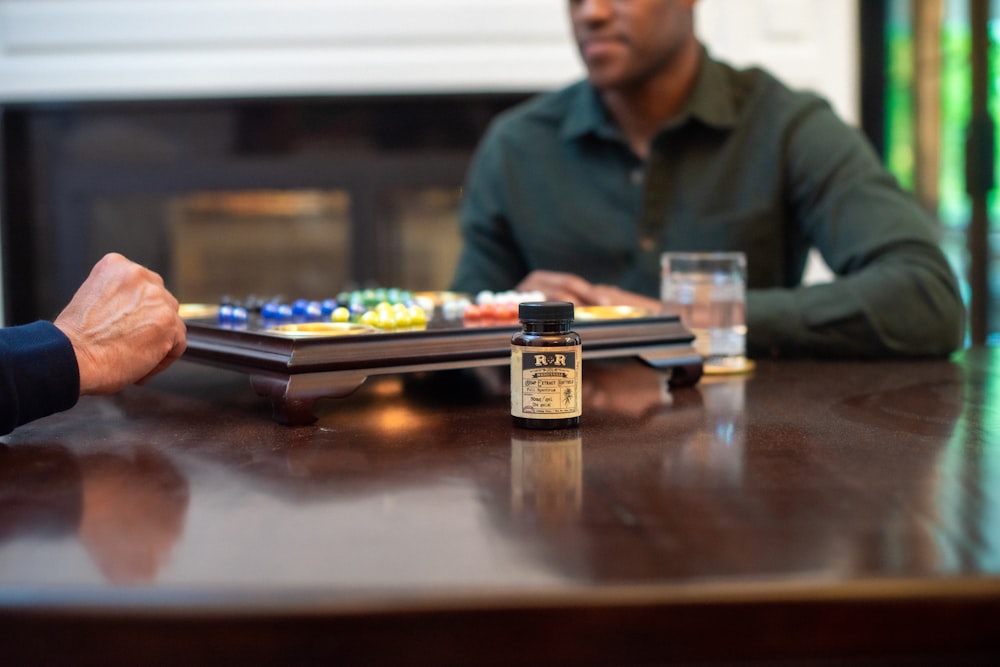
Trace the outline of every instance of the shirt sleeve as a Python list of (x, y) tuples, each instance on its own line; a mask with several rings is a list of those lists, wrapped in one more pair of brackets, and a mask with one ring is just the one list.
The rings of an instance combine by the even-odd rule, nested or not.
[(501, 133), (495, 125), (486, 133), (471, 163), (459, 215), (462, 235), (462, 248), (451, 289), (474, 294), (484, 290), (513, 289), (528, 271), (514, 239), (503, 201), (505, 189), (503, 173), (505, 163), (502, 146)]
[(78, 400), (80, 386), (79, 369), (74, 351), (68, 338), (52, 322), (41, 321), (31, 324), (0, 329), (0, 434), (7, 434), (21, 424), (73, 407)]
[(803, 232), (837, 276), (832, 282), (789, 289), (762, 289), (747, 291), (748, 352), (755, 356), (837, 356), (842, 357), (945, 356), (964, 344), (965, 312), (956, 277), (940, 247), (936, 222), (909, 193), (902, 191), (861, 134), (838, 119), (826, 105), (812, 107), (788, 130), (786, 159), (789, 202)]

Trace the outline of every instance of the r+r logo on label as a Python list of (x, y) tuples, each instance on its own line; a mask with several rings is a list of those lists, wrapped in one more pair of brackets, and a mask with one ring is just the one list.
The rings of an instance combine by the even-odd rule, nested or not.
[(535, 367), (558, 366), (567, 366), (567, 358), (565, 354), (551, 354), (553, 355), (536, 354), (534, 357), (534, 363)]

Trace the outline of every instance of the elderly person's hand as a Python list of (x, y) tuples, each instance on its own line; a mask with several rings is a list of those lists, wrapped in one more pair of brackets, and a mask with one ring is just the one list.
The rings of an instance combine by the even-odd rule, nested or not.
[(186, 328), (178, 312), (178, 302), (166, 288), (160, 276), (118, 254), (111, 253), (101, 259), (54, 323), (69, 339), (74, 349), (79, 367), (81, 395), (115, 393), (130, 384), (144, 382), (165, 368), (182, 355), (186, 346)]

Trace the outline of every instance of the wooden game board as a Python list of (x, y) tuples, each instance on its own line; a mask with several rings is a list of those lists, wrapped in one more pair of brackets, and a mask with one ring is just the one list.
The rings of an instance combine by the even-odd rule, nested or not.
[[(314, 404), (317, 399), (343, 397), (355, 391), (371, 375), (503, 365), (510, 362), (510, 336), (520, 328), (512, 325), (467, 327), (432, 322), (425, 330), (359, 333), (354, 335), (322, 335), (315, 332), (287, 333), (264, 327), (257, 318), (239, 327), (220, 324), (216, 318), (187, 319), (188, 337), (185, 359), (248, 373), (253, 391), (270, 399), (275, 420), (289, 426), (314, 422)], [(577, 321), (573, 327), (582, 337), (584, 359), (635, 356), (651, 366), (669, 371), (671, 386), (694, 385), (703, 373), (702, 359), (691, 346), (693, 335), (682, 327), (677, 316)]]

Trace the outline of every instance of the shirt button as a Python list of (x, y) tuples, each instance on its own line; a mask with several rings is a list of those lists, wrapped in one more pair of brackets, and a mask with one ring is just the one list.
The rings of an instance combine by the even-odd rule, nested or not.
[(652, 252), (656, 247), (656, 243), (654, 239), (650, 237), (642, 237), (640, 240), (640, 249), (644, 252)]
[(645, 175), (643, 169), (633, 169), (630, 173), (629, 178), (632, 184), (637, 186), (643, 184)]

